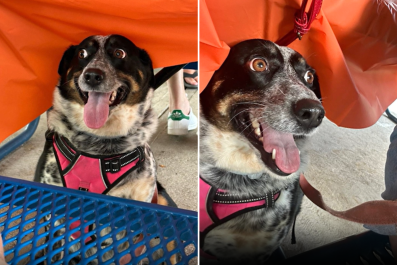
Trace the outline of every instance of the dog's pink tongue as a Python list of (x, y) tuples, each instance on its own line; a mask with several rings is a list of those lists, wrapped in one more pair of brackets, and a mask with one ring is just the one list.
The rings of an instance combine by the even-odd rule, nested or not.
[(111, 93), (101, 93), (92, 91), (88, 93), (88, 100), (84, 107), (84, 119), (85, 123), (89, 128), (96, 129), (100, 128), (106, 123), (109, 113), (109, 98)]
[(272, 154), (274, 148), (276, 151), (276, 155), (275, 162), (278, 168), (285, 173), (291, 173), (295, 172), (299, 169), (300, 163), (300, 158), (299, 151), (296, 145), (292, 134), (279, 132), (270, 128), (263, 124), (261, 128), (265, 128), (263, 132), (263, 147), (265, 151)]

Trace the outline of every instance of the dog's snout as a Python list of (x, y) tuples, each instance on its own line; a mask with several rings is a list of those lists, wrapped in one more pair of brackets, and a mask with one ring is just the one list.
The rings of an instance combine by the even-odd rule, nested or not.
[(320, 125), (325, 115), (325, 111), (320, 102), (310, 99), (303, 99), (301, 100), (300, 100), (294, 105), (293, 110), (296, 117), (296, 118), (301, 125), (307, 129), (315, 128), (316, 127)]
[(89, 68), (91, 69), (87, 69), (84, 74), (84, 79), (87, 84), (93, 87), (99, 85), (103, 80), (105, 76), (104, 72), (99, 69), (93, 68)]

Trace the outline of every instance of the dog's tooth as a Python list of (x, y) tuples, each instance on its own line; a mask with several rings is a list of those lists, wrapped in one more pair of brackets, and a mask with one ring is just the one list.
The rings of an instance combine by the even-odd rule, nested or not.
[(252, 120), (252, 124), (253, 128), (259, 128), (259, 122), (256, 120)]
[(114, 99), (115, 100), (117, 93), (117, 91), (113, 91), (109, 99), (109, 104), (113, 103)]
[(257, 128), (255, 128), (255, 134), (258, 134), (256, 135), (261, 136), (261, 132), (259, 127)]
[(299, 149), (299, 151), (299, 156), (301, 153)]
[(275, 160), (276, 158), (276, 149), (273, 149), (272, 154), (272, 159)]
[(263, 142), (263, 137), (261, 137), (260, 136), (259, 141)]

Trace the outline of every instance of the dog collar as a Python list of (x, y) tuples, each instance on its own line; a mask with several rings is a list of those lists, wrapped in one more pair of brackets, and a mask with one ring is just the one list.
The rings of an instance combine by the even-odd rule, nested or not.
[(204, 242), (206, 236), (211, 230), (220, 225), (242, 214), (264, 208), (272, 208), (279, 197), (280, 197), (281, 191), (269, 192), (259, 197), (241, 197), (224, 190), (216, 188), (206, 181), (200, 176), (200, 233), (201, 254), (208, 258), (214, 259), (214, 257), (203, 251)]

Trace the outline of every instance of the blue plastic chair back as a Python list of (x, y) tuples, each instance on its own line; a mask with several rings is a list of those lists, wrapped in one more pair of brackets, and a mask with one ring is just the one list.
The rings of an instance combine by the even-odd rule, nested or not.
[[(38, 264), (45, 260), (50, 264), (68, 264), (72, 259), (77, 257), (81, 258), (79, 264), (88, 264), (94, 260), (100, 264), (119, 264), (120, 259), (129, 253), (133, 259), (127, 264), (137, 264), (141, 261), (151, 264), (171, 264), (177, 255), (178, 264), (189, 264), (197, 259), (198, 226), (196, 212), (140, 202), (113, 197), (9, 178), (0, 176), (0, 229), (3, 239), (6, 259), (9, 264)], [(55, 262), (51, 262), (52, 257), (60, 253), (62, 258)], [(77, 220), (80, 225), (71, 230), (71, 224), (76, 224)], [(80, 231), (80, 236), (75, 239), (70, 237)], [(142, 251), (136, 256), (135, 251), (138, 247)], [(74, 252), (69, 251), (72, 246), (78, 250)], [(40, 253), (45, 249), (46, 254), (41, 257)], [(97, 237), (93, 240), (87, 240), (93, 236)]]

